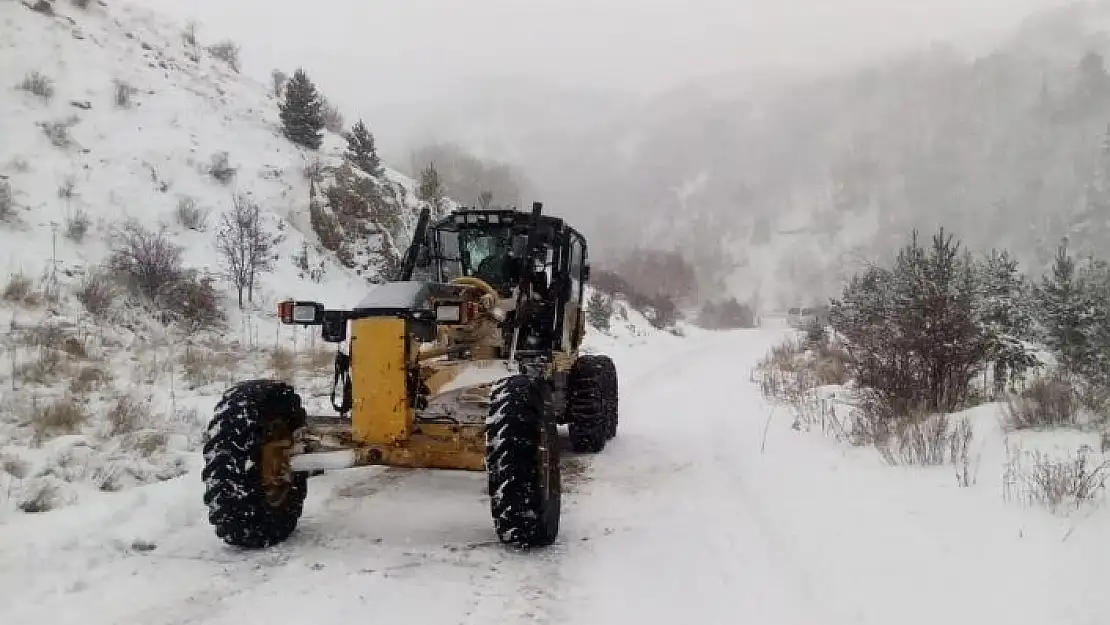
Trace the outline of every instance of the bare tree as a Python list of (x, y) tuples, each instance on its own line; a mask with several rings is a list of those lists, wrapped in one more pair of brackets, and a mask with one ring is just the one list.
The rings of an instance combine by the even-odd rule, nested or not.
[(284, 72), (278, 69), (273, 69), (271, 75), (272, 83), (271, 87), (273, 96), (280, 99), (284, 90), (285, 85), (288, 80), (288, 75)]
[(270, 233), (262, 222), (260, 206), (246, 196), (236, 195), (232, 210), (222, 214), (217, 237), (217, 248), (225, 264), (228, 276), (236, 287), (239, 307), (243, 309), (245, 301), (253, 301), (254, 288), (258, 274), (271, 271), (277, 256), (274, 249), (283, 239), (283, 235)]

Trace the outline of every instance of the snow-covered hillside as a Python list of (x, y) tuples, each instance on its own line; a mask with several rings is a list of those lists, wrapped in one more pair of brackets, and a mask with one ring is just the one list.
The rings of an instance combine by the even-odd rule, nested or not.
[[(259, 374), (293, 378), (310, 389), (310, 401), (326, 403), (334, 347), (324, 347), (313, 332), (280, 327), (273, 319), (274, 301), (290, 297), (321, 300), (334, 307), (350, 306), (363, 296), (372, 273), (357, 274), (341, 266), (318, 242), (310, 224), (307, 166), (319, 158), (325, 166), (338, 163), (345, 140), (330, 132), (318, 153), (299, 149), (280, 134), (277, 102), (271, 87), (243, 77), (202, 42), (189, 44), (185, 27), (129, 4), (47, 2), (48, 10), (33, 10), (34, 2), (0, 1), (0, 188), (0, 246), (0, 480), (0, 518), (17, 510), (40, 510), (74, 502), (88, 489), (112, 490), (182, 474), (216, 396), (229, 381)], [(227, 315), (223, 324), (195, 331), (164, 326), (147, 310), (126, 303), (120, 288), (104, 278), (104, 267), (117, 236), (128, 221), (179, 246), (183, 268), (215, 278), (216, 304)], [(240, 312), (215, 243), (219, 219), (240, 193), (261, 206), (264, 227), (281, 236), (272, 272), (261, 273), (252, 301)], [(392, 198), (400, 199), (397, 245), (404, 245), (420, 205), (413, 195), (413, 181), (387, 169)]]

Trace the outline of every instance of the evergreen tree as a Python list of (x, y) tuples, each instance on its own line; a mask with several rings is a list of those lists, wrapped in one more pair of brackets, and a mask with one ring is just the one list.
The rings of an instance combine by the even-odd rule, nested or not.
[(961, 251), (961, 245), (941, 229), (933, 238), (932, 246), (927, 248), (919, 244), (916, 231), (910, 243), (900, 251), (892, 269), (872, 267), (852, 278), (840, 299), (832, 302), (829, 322), (845, 338), (859, 384), (877, 390), (894, 408), (896, 413), (907, 414), (915, 409), (952, 410), (967, 400), (970, 382), (990, 355), (991, 342), (977, 319), (975, 307), (978, 286), (970, 255)]
[(1105, 387), (1110, 385), (1110, 266), (1105, 261), (1089, 259), (1080, 270), (1079, 280), (1086, 304), (1080, 327), (1086, 347), (1081, 371), (1090, 380)]
[(614, 310), (614, 303), (612, 297), (600, 291), (595, 291), (587, 301), (586, 310), (587, 322), (594, 327), (603, 331), (608, 331), (610, 328), (611, 320)]
[(1013, 382), (1028, 369), (1041, 363), (1026, 347), (1025, 340), (1032, 337), (1033, 317), (1031, 308), (1026, 304), (1028, 288), (1018, 271), (1018, 262), (1006, 251), (992, 250), (978, 266), (979, 296), (976, 300), (976, 314), (982, 331), (988, 342), (988, 359), (994, 364), (994, 376), (995, 392), (1000, 393), (1008, 382)]
[(314, 150), (319, 148), (323, 140), (323, 130), (325, 125), (322, 107), (322, 100), (314, 84), (303, 69), (298, 68), (285, 87), (285, 98), (279, 105), (284, 135), (295, 144)]
[(370, 175), (379, 178), (383, 173), (380, 159), (376, 150), (374, 138), (362, 120), (359, 120), (346, 135), (347, 145), (347, 150), (344, 156), (349, 163)]
[(1070, 372), (1080, 372), (1089, 349), (1085, 330), (1093, 303), (1090, 299), (1090, 294), (1086, 293), (1075, 262), (1068, 251), (1066, 240), (1059, 245), (1050, 276), (1045, 276), (1038, 290), (1038, 306), (1048, 346), (1057, 354), (1062, 365)]

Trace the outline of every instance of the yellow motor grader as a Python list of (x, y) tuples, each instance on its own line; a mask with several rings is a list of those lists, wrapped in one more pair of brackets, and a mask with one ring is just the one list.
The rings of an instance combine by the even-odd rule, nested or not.
[(373, 465), (486, 472), (493, 526), (501, 542), (524, 547), (547, 546), (558, 537), (561, 508), (560, 445), (556, 426), (566, 423), (572, 450), (596, 454), (616, 435), (618, 415), (617, 374), (608, 356), (578, 353), (585, 331), (583, 288), (590, 275), (585, 237), (561, 219), (542, 214), (542, 204), (534, 203), (531, 213), (514, 210), (458, 210), (432, 224), (424, 209), (396, 280), (374, 286), (362, 302), (351, 310), (330, 310), (319, 302), (285, 301), (277, 305), (281, 323), (320, 327), (323, 340), (339, 344), (332, 398), (336, 415), (308, 416), (295, 389), (284, 381), (265, 379), (240, 382), (226, 391), (217, 405), (204, 442), (204, 500), (217, 535), (230, 545), (261, 549), (285, 540), (294, 532), (301, 514), (309, 477), (327, 470)]

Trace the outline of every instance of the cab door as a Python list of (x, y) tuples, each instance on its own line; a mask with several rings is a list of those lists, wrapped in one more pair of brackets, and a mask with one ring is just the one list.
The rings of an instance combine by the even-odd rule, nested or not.
[(564, 311), (560, 346), (562, 351), (569, 353), (577, 348), (577, 344), (581, 339), (581, 332), (580, 325), (583, 320), (583, 303), (585, 252), (585, 243), (581, 235), (572, 231), (569, 237), (569, 251), (567, 267), (567, 274), (569, 282), (568, 297), (564, 305)]

